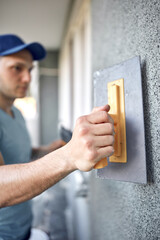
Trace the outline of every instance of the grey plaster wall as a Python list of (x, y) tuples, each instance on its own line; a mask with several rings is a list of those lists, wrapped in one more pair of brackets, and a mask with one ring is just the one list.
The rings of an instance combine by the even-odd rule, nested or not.
[(91, 240), (153, 240), (160, 239), (160, 136), (160, 44), (160, 1), (158, 0), (102, 0), (91, 0), (92, 16), (92, 54), (93, 72), (99, 69), (105, 68), (121, 62), (130, 58), (136, 55), (140, 55), (142, 63), (143, 92), (144, 98), (145, 131), (146, 141), (147, 167), (148, 182), (147, 185), (119, 182), (111, 180), (101, 180), (96, 178), (93, 171), (90, 183), (90, 202), (91, 224)]

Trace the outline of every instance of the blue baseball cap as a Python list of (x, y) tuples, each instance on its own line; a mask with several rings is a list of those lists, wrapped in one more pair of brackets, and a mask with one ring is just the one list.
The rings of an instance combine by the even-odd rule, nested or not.
[(0, 35), (0, 56), (5, 56), (13, 54), (25, 49), (27, 49), (31, 54), (33, 58), (33, 60), (42, 60), (46, 55), (46, 51), (44, 47), (39, 43), (38, 42), (26, 43), (19, 37), (13, 34), (6, 34), (4, 35)]

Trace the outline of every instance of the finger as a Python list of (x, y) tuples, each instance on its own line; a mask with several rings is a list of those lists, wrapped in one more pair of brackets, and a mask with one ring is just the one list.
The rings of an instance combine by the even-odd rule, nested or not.
[(113, 146), (114, 142), (114, 138), (113, 135), (108, 135), (104, 136), (96, 136), (94, 140), (94, 143), (95, 147), (100, 147), (98, 148), (109, 146)]
[(98, 149), (97, 151), (100, 157), (102, 158), (111, 156), (114, 152), (114, 150), (113, 146), (106, 146), (108, 147), (103, 147)]
[(88, 115), (87, 114), (87, 119), (90, 123), (95, 124), (101, 123), (105, 123), (109, 122), (112, 123), (113, 121), (112, 119), (106, 111), (100, 111), (92, 113)]
[(114, 126), (114, 120), (110, 114), (108, 114), (109, 116), (109, 122), (113, 124)]
[(103, 106), (93, 108), (92, 113), (95, 112), (101, 111), (105, 111), (109, 112), (110, 108), (110, 106), (108, 104)]
[(97, 124), (93, 125), (92, 129), (93, 127), (93, 130), (92, 131), (94, 135), (102, 136), (103, 135), (111, 135), (113, 134), (114, 136), (114, 125), (111, 123), (103, 123), (101, 124)]

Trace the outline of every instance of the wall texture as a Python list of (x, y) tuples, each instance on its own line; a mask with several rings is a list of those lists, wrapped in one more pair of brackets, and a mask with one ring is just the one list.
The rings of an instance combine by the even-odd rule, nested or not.
[(90, 184), (90, 202), (91, 224), (91, 240), (153, 240), (160, 239), (160, 163), (160, 93), (160, 0), (136, 0), (132, 1), (124, 0), (92, 0), (92, 54), (93, 72), (99, 69), (105, 68), (121, 62), (137, 55), (141, 55), (144, 103), (145, 127), (147, 164), (148, 185), (143, 185), (131, 183), (118, 182), (111, 180), (102, 180), (95, 178), (95, 173), (92, 174)]

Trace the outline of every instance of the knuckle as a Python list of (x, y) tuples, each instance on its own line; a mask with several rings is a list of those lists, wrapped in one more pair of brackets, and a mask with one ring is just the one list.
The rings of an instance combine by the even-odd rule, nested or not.
[(84, 139), (84, 144), (87, 149), (90, 149), (93, 145), (93, 140), (89, 139)]
[(82, 125), (86, 120), (86, 116), (82, 116), (78, 118), (76, 122), (77, 125)]
[(80, 136), (84, 136), (85, 135), (89, 132), (89, 128), (88, 127), (80, 126), (79, 128), (79, 132)]

